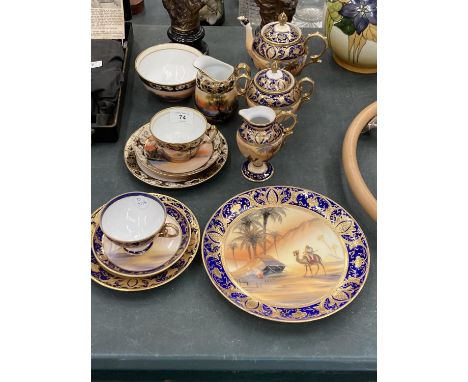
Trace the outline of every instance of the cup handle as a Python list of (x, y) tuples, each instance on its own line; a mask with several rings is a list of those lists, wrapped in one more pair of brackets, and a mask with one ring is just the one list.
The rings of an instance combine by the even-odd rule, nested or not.
[(209, 124), (208, 128), (207, 129), (205, 134), (209, 139), (210, 142), (214, 142), (214, 140), (216, 137), (218, 133), (217, 127), (215, 125)]
[[(170, 238), (178, 236), (180, 231), (179, 230), (179, 229), (175, 224), (171, 223), (165, 223), (162, 229), (158, 235), (158, 237)], [(168, 228), (171, 228), (176, 232), (172, 234), (170, 233)]]
[[(155, 139), (153, 136), (149, 136), (151, 137), (147, 138), (144, 144), (143, 148), (143, 152), (146, 158), (150, 160), (165, 160), (163, 156), (162, 150), (159, 148)], [(151, 151), (151, 153), (148, 149), (148, 145), (149, 147), (150, 145), (155, 147), (155, 150)]]
[[(237, 92), (237, 94), (241, 96), (245, 95), (248, 86), (251, 79), (250, 70), (250, 68), (248, 64), (244, 63), (239, 63), (235, 69), (234, 73), (236, 78), (235, 81), (235, 85)], [(243, 87), (240, 86), (239, 82), (243, 77), (246, 81), (245, 82), (245, 86)], [(242, 71), (246, 71), (243, 74)]]
[[(301, 91), (301, 102), (307, 101), (311, 99), (310, 98), (314, 91), (315, 85), (314, 81), (308, 77), (305, 77), (298, 81), (298, 85)], [(304, 87), (305, 84), (309, 84), (310, 88), (307, 92)]]
[(324, 54), (327, 49), (328, 46), (327, 37), (323, 36), (322, 34), (318, 32), (314, 32), (307, 35), (307, 36), (304, 43), (309, 44), (309, 41), (315, 38), (317, 38), (323, 42), (322, 50), (317, 54), (313, 55), (310, 55), (307, 64), (314, 63), (319, 63), (322, 61), (321, 58)]
[[(276, 122), (280, 124), (283, 128), (284, 136), (286, 137), (292, 134), (293, 130), (297, 123), (297, 115), (290, 111), (282, 111), (277, 114), (277, 115), (275, 119)], [(292, 123), (288, 126), (283, 126), (282, 122), (289, 119), (292, 119)]]

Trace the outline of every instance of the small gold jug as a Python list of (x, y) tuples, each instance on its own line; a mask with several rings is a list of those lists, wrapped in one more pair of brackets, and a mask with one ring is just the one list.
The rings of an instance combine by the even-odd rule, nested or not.
[(235, 87), (235, 82), (242, 70), (245, 70), (245, 75), (250, 75), (250, 68), (246, 69), (245, 65), (239, 64), (236, 68), (212, 57), (204, 55), (198, 58), (194, 61), (193, 65), (197, 70), (195, 96), (195, 103), (197, 107), (205, 116), (209, 122), (214, 123), (222, 122), (229, 119), (238, 106), (237, 95), (237, 91)]
[[(243, 109), (239, 111), (239, 115), (245, 120), (237, 131), (236, 140), (242, 155), (248, 159), (242, 166), (242, 174), (249, 180), (256, 182), (261, 182), (270, 178), (273, 174), (274, 169), (269, 161), (281, 148), (287, 136), (291, 135), (297, 122), (297, 117), (292, 111), (281, 111), (277, 115), (273, 109), (265, 106), (257, 106), (247, 109)], [(292, 123), (289, 126), (285, 127), (280, 123), (288, 119), (292, 119)]]

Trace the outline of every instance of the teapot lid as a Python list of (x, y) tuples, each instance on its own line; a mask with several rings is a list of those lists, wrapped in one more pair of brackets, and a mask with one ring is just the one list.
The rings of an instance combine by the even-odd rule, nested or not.
[(283, 11), (279, 16), (277, 22), (272, 22), (264, 26), (261, 31), (261, 34), (264, 39), (274, 44), (279, 45), (284, 44), (288, 44), (296, 42), (300, 39), (301, 35), (301, 30), (297, 27), (292, 24), (287, 22), (287, 16)]
[(278, 62), (274, 61), (271, 66), (271, 68), (261, 70), (257, 74), (254, 79), (255, 86), (264, 92), (269, 94), (276, 93), (281, 93), (289, 91), (295, 84), (295, 80), (293, 75), (289, 72), (283, 69), (278, 69)]

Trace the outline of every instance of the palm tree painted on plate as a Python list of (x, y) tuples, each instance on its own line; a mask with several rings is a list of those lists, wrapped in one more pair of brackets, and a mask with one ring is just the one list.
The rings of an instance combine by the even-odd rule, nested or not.
[(232, 256), (234, 260), (235, 265), (236, 269), (238, 266), (237, 261), (235, 257), (235, 251), (238, 247), (238, 245), (235, 241), (231, 241), (229, 245), (229, 249), (230, 248), (232, 252)]
[(244, 231), (254, 227), (260, 227), (260, 224), (255, 213), (251, 213), (241, 218), (234, 232), (244, 232)]
[(273, 239), (273, 242), (275, 250), (278, 259), (279, 257), (277, 246), (277, 240), (282, 237), (280, 233), (276, 231), (272, 231), (267, 234)]
[(240, 243), (240, 249), (247, 248), (249, 254), (249, 258), (252, 259), (257, 258), (257, 247), (263, 239), (263, 231), (256, 226), (245, 225), (238, 228), (235, 232), (239, 235), (232, 240)]
[(267, 229), (268, 221), (270, 220), (274, 222), (277, 221), (281, 224), (283, 217), (286, 217), (286, 209), (283, 207), (267, 207), (269, 208), (264, 208), (259, 211), (258, 214), (263, 220), (262, 224), (263, 232), (263, 252), (266, 257), (267, 234)]

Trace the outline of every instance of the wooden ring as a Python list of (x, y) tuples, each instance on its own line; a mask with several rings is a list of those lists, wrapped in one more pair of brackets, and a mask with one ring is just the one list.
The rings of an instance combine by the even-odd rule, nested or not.
[(359, 137), (362, 132), (367, 126), (370, 121), (377, 115), (377, 102), (374, 102), (361, 111), (354, 119), (347, 130), (343, 143), (342, 154), (342, 158), (344, 170), (346, 177), (352, 192), (360, 204), (369, 216), (375, 221), (377, 221), (377, 200), (367, 186), (363, 178), (359, 169), (356, 152), (357, 152), (357, 145)]

